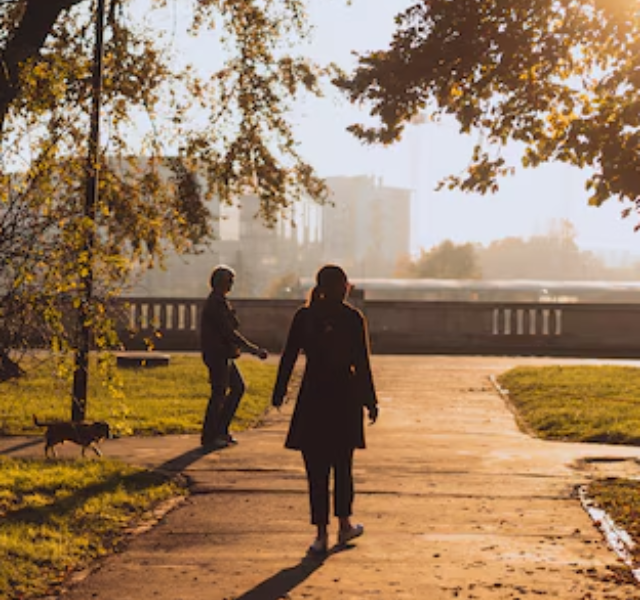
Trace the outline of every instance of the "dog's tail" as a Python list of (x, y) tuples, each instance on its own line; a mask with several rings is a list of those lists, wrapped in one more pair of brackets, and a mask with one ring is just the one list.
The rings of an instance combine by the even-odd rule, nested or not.
[(33, 419), (34, 425), (35, 425), (39, 427), (46, 427), (50, 426), (50, 423), (48, 422), (40, 422), (35, 414), (33, 415)]

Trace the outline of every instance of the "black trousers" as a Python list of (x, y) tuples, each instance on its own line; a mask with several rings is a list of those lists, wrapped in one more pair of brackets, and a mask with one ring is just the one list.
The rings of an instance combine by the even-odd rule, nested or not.
[(354, 487), (352, 470), (353, 462), (353, 449), (327, 451), (307, 450), (302, 451), (307, 475), (311, 518), (311, 523), (315, 525), (328, 525), (330, 510), (330, 475), (333, 470), (334, 482), (333, 498), (334, 502), (334, 516), (339, 517), (351, 517), (354, 494)]
[(212, 443), (219, 436), (228, 434), (230, 425), (241, 400), (245, 392), (245, 384), (240, 372), (233, 360), (229, 359), (207, 359), (206, 364), (208, 368), (211, 388), (211, 394), (205, 414), (202, 430), (201, 439), (203, 444)]

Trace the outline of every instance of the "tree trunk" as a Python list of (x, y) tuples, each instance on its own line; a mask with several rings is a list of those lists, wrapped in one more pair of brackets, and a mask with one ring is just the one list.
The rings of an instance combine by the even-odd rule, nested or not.
[(20, 93), (20, 68), (24, 62), (38, 55), (54, 25), (62, 12), (78, 4), (84, 0), (24, 0), (24, 10), (16, 23), (14, 30), (10, 32), (6, 43), (0, 55), (0, 135), (4, 128), (5, 119), (11, 105)]

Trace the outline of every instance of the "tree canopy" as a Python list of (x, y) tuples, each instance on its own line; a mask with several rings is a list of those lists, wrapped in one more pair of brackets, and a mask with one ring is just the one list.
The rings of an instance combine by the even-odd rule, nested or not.
[(419, 255), (415, 260), (407, 260), (401, 261), (396, 270), (397, 277), (440, 279), (482, 279), (482, 272), (475, 247), (472, 243), (456, 244), (450, 240), (446, 240), (428, 250), (421, 248)]
[(599, 280), (637, 280), (640, 267), (638, 261), (614, 266), (608, 265), (604, 259), (591, 251), (579, 249), (576, 239), (576, 231), (571, 221), (561, 220), (552, 224), (546, 232), (526, 238), (508, 237), (494, 240), (486, 245), (466, 243), (459, 244), (446, 240), (427, 250), (421, 247), (419, 255), (413, 258), (408, 256), (399, 261), (395, 275), (404, 278), (511, 280), (517, 279), (578, 281)]
[[(193, 253), (215, 236), (208, 197), (229, 203), (246, 192), (260, 197), (259, 216), (269, 225), (303, 194), (322, 201), (327, 189), (299, 152), (287, 112), (300, 93), (320, 94), (324, 70), (293, 51), (293, 40), (307, 34), (303, 0), (225, 2), (221, 0), (106, 0), (102, 102), (103, 113), (98, 165), (88, 165), (88, 136), (92, 101), (96, 2), (88, 0), (10, 0), (0, 3), (0, 189), (0, 352), (16, 346), (15, 311), (36, 306), (40, 322), (49, 324), (61, 336), (64, 332), (58, 308), (41, 300), (63, 297), (78, 305), (88, 268), (94, 272), (96, 304), (88, 318), (98, 332), (98, 320), (105, 312), (101, 302), (121, 288), (135, 268), (161, 260), (167, 249)], [(184, 62), (178, 42), (188, 36), (204, 39), (211, 57), (209, 69)], [(89, 168), (99, 171), (99, 194), (94, 217), (88, 217), (83, 209)], [(172, 26), (160, 30), (154, 23), (162, 15)], [(92, 236), (93, 248), (87, 253), (86, 236)]]
[[(303, 90), (319, 94), (322, 70), (301, 56), (291, 55), (291, 40), (306, 34), (303, 0), (222, 2), (218, 0), (107, 0), (103, 102), (108, 126), (104, 151), (110, 156), (173, 154), (199, 163), (208, 177), (209, 191), (226, 202), (248, 190), (262, 198), (261, 214), (268, 222), (302, 192), (321, 198), (326, 188), (299, 154), (286, 113), (292, 99)], [(42, 153), (81, 156), (92, 91), (90, 74), (93, 62), (93, 3), (86, 0), (17, 0), (0, 4), (0, 111), (0, 127), (4, 149), (20, 140), (20, 159), (33, 165)], [(210, 42), (212, 69), (207, 73), (174, 60), (180, 52), (171, 34), (150, 27), (151, 13), (172, 8), (191, 17), (183, 36), (205, 36)], [(37, 134), (39, 155), (24, 146), (24, 136)], [(146, 122), (146, 134), (141, 133), (140, 122)], [(146, 4), (149, 12), (139, 15)]]
[(337, 81), (353, 101), (367, 105), (378, 123), (372, 126), (352, 125), (351, 132), (368, 142), (389, 144), (399, 139), (408, 123), (417, 118), (437, 119), (449, 114), (458, 121), (461, 133), (479, 132), (479, 139), (465, 174), (450, 176), (442, 185), (483, 193), (497, 190), (499, 177), (514, 171), (502, 155), (503, 146), (514, 141), (523, 144), (522, 166), (531, 168), (552, 160), (591, 170), (587, 183), (590, 204), (599, 205), (614, 196), (626, 203), (624, 216), (640, 204), (640, 2), (634, 0), (422, 0), (396, 17), (396, 30), (389, 48), (360, 55), (357, 70)]

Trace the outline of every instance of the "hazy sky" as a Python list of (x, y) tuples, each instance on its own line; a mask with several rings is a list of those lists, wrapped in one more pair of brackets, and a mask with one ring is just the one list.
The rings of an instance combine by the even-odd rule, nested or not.
[[(454, 122), (413, 126), (399, 145), (393, 148), (372, 150), (349, 138), (343, 126), (360, 118), (354, 107), (315, 103), (301, 127), (305, 149), (322, 173), (327, 175), (369, 173), (382, 175), (387, 183), (415, 189), (412, 247), (429, 246), (448, 238), (458, 241), (476, 241), (485, 243), (493, 239), (512, 235), (525, 236), (545, 232), (553, 219), (567, 218), (576, 225), (581, 246), (610, 251), (640, 253), (640, 235), (633, 232), (634, 216), (623, 220), (620, 215), (622, 204), (612, 200), (602, 208), (588, 207), (584, 187), (585, 174), (574, 168), (556, 164), (532, 170), (521, 170), (515, 177), (503, 180), (499, 194), (486, 196), (434, 190), (437, 181), (445, 175), (460, 172), (467, 164), (474, 138), (460, 135)], [(339, 2), (316, 0), (312, 14), (318, 25), (314, 47), (319, 56), (328, 57), (345, 66), (352, 64), (351, 50), (386, 48), (393, 30), (393, 15), (412, 3), (405, 0), (388, 0), (384, 2), (356, 1), (350, 8)], [(515, 147), (507, 153), (517, 159), (519, 149)]]
[[(331, 92), (323, 100), (309, 99), (300, 103), (294, 116), (303, 154), (323, 176), (368, 174), (382, 176), (386, 184), (415, 189), (411, 247), (414, 252), (421, 247), (427, 248), (445, 239), (486, 243), (494, 239), (510, 236), (527, 236), (546, 232), (554, 220), (566, 218), (573, 222), (578, 232), (578, 241), (583, 247), (619, 255), (626, 253), (640, 254), (640, 235), (633, 232), (635, 216), (622, 220), (620, 214), (623, 206), (612, 200), (602, 208), (588, 207), (584, 184), (585, 174), (568, 166), (550, 165), (533, 170), (520, 171), (516, 176), (502, 181), (500, 193), (484, 196), (434, 190), (436, 182), (445, 175), (460, 172), (466, 167), (474, 139), (458, 133), (455, 122), (412, 126), (400, 143), (390, 148), (366, 147), (345, 131), (347, 124), (366, 119), (366, 115), (349, 104), (336, 92)], [(310, 17), (315, 26), (313, 38), (305, 50), (320, 62), (335, 61), (346, 69), (355, 64), (353, 52), (387, 47), (393, 31), (393, 16), (412, 3), (408, 0), (355, 0), (349, 7), (344, 0), (310, 0)], [(516, 158), (518, 153), (515, 147), (506, 154)], [(200, 55), (211, 61), (211, 53), (204, 52)], [(198, 49), (194, 44), (191, 58)]]

